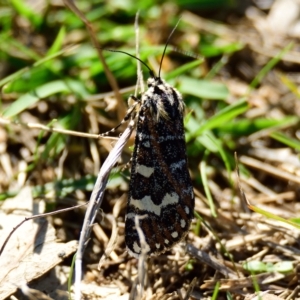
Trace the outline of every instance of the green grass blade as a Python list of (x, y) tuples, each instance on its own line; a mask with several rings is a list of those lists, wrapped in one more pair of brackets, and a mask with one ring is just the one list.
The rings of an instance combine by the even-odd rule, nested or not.
[(64, 81), (58, 80), (59, 81), (55, 81), (47, 83), (24, 95), (23, 95), (19, 98), (13, 103), (3, 112), (3, 116), (9, 118), (14, 116), (18, 114), (31, 106), (39, 101), (39, 100), (54, 94), (61, 92), (70, 92), (70, 90), (68, 86)]
[(194, 138), (195, 138), (200, 135), (206, 130), (210, 130), (217, 127), (221, 127), (229, 121), (248, 110), (248, 102), (244, 99), (242, 99), (230, 105), (224, 109), (220, 111), (200, 126), (196, 131), (192, 133), (187, 135), (187, 141), (189, 141)]
[(298, 99), (300, 98), (300, 93), (298, 89), (298, 85), (293, 82), (284, 74), (280, 73), (279, 76), (281, 81), (291, 92), (295, 94)]
[(299, 118), (295, 116), (287, 116), (280, 119), (269, 119), (265, 118), (249, 119), (244, 119), (234, 120), (226, 122), (223, 126), (218, 128), (219, 133), (220, 135), (229, 134), (233, 136), (241, 136), (245, 135), (248, 136), (256, 132), (267, 129), (271, 131), (272, 130), (277, 130), (290, 127), (295, 125), (299, 122)]
[(68, 291), (69, 299), (72, 299), (71, 295), (71, 291), (73, 278), (74, 269), (76, 260), (76, 252), (73, 256), (72, 261), (70, 268), (68, 279)]
[(13, 53), (21, 53), (19, 54), (13, 54), (19, 56), (20, 55), (24, 57), (26, 57), (26, 59), (37, 61), (37, 60), (41, 59), (41, 56), (34, 50), (26, 46), (19, 41), (10, 36), (5, 33), (2, 33), (0, 37), (0, 41), (1, 41), (0, 45), (0, 49), (4, 52), (9, 56)]
[(200, 164), (200, 171), (201, 177), (203, 184), (204, 190), (209, 203), (209, 205), (211, 212), (212, 216), (216, 218), (217, 216), (214, 203), (209, 189), (206, 173), (206, 164), (205, 160), (201, 160), (203, 161)]
[(206, 80), (210, 80), (214, 78), (219, 71), (228, 63), (228, 55), (224, 54), (222, 57), (212, 68), (206, 75), (205, 78)]
[[(230, 184), (233, 185), (232, 179), (231, 177), (232, 171), (230, 161), (230, 159), (226, 153), (226, 152), (222, 146), (222, 144), (221, 140), (217, 139), (212, 133), (209, 137), (215, 145), (225, 165), (225, 167), (227, 171)], [(231, 160), (233, 160), (232, 157)]]
[(252, 205), (248, 205), (249, 209), (250, 209), (260, 214), (265, 216), (265, 217), (279, 221), (293, 226), (298, 229), (300, 229), (300, 224), (298, 224), (294, 222), (283, 218), (275, 215), (269, 212), (257, 207)]
[(59, 33), (58, 33), (56, 38), (49, 50), (47, 52), (47, 56), (50, 56), (56, 53), (62, 48), (66, 35), (66, 29), (64, 26), (60, 28)]
[(74, 48), (74, 47), (70, 48), (67, 48), (62, 50), (58, 52), (41, 59), (34, 63), (32, 66), (23, 68), (12, 74), (8, 76), (1, 80), (0, 81), (0, 88), (6, 84), (12, 81), (20, 78), (21, 76), (22, 75), (27, 72), (32, 68), (37, 67), (61, 55)]
[(178, 77), (179, 75), (184, 74), (185, 74), (192, 69), (199, 66), (199, 65), (203, 63), (203, 59), (199, 59), (185, 64), (177, 68), (173, 71), (167, 73), (164, 77), (167, 80)]
[(18, 0), (11, 0), (11, 3), (19, 14), (26, 18), (34, 27), (38, 27), (42, 24), (43, 20), (43, 17), (40, 15), (34, 12), (28, 4), (26, 4), (26, 1)]
[(283, 133), (279, 132), (274, 132), (270, 134), (270, 138), (271, 137), (276, 140), (284, 144), (289, 147), (294, 149), (298, 151), (300, 151), (300, 141), (297, 140), (290, 137), (289, 137)]
[(218, 281), (215, 286), (214, 289), (213, 294), (211, 298), (211, 300), (217, 300), (218, 298), (219, 290), (220, 286), (220, 282)]
[(201, 80), (188, 77), (185, 76), (180, 78), (178, 88), (183, 94), (187, 94), (195, 96), (201, 98), (217, 100), (225, 100), (229, 97), (229, 92), (227, 88), (224, 84), (210, 81), (208, 80)]
[(293, 47), (294, 43), (292, 42), (290, 42), (290, 43), (266, 64), (260, 71), (251, 83), (250, 85), (250, 89), (253, 89), (257, 87), (257, 86), (267, 74), (270, 70), (274, 68), (274, 67), (289, 50)]

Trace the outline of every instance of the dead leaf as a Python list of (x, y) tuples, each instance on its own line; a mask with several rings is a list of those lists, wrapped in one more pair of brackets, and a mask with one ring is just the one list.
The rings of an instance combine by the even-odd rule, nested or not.
[[(0, 299), (4, 299), (16, 291), (19, 286), (28, 283), (44, 274), (63, 261), (63, 259), (76, 251), (77, 247), (77, 241), (72, 241), (65, 243), (58, 243), (56, 237), (54, 227), (44, 218), (28, 220), (13, 233), (5, 247), (0, 257)], [(3, 205), (0, 214), (0, 242), (0, 246), (2, 246), (6, 238), (13, 228), (23, 221), (25, 217), (30, 217), (33, 205), (33, 201), (30, 188), (28, 187), (19, 192), (21, 193), (13, 199), (5, 201), (5, 205)], [(18, 204), (22, 203), (22, 208), (19, 209)]]

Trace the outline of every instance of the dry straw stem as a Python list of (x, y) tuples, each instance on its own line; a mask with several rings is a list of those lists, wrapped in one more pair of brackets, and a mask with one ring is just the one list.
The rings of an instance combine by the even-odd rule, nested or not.
[(81, 233), (79, 243), (78, 250), (76, 254), (75, 271), (75, 300), (81, 300), (81, 291), (82, 265), (82, 259), (91, 231), (95, 218), (100, 207), (102, 202), (106, 185), (108, 180), (109, 174), (121, 155), (122, 151), (126, 144), (134, 128), (134, 120), (131, 120), (128, 126), (125, 130), (122, 135), (117, 142), (102, 166), (99, 173), (94, 187), (91, 195), (88, 207), (86, 212), (82, 230)]
[(115, 260), (117, 260), (117, 256), (116, 253), (113, 252), (117, 243), (118, 233), (118, 229), (116, 219), (111, 215), (106, 215), (106, 216), (110, 221), (112, 225), (112, 231), (111, 236), (109, 240), (104, 253), (100, 259), (98, 265), (98, 270), (100, 270), (106, 259), (107, 259), (111, 256), (115, 256)]
[[(138, 275), (136, 279), (133, 284), (130, 295), (129, 300), (138, 299), (136, 300), (142, 299), (148, 279), (147, 274), (148, 267), (147, 262), (147, 257), (145, 249), (145, 238), (141, 229), (139, 225), (139, 218), (140, 217), (136, 216), (135, 221), (136, 227), (140, 238), (142, 251), (139, 257), (138, 262)], [(135, 91), (135, 96), (137, 96), (138, 91), (139, 87), (142, 94), (144, 92), (143, 75), (141, 67), (141, 64), (139, 60), (137, 60), (137, 83)], [(135, 25), (136, 45), (136, 55), (138, 59), (140, 59), (139, 48), (139, 23), (138, 25), (139, 17), (139, 12), (137, 12), (134, 27)]]
[(272, 166), (273, 165), (268, 164), (247, 156), (241, 156), (240, 159), (241, 162), (246, 165), (265, 172), (270, 174), (276, 177), (280, 178), (284, 180), (293, 182), (297, 184), (300, 184), (300, 178), (297, 176), (285, 171)]
[(115, 137), (103, 136), (100, 134), (94, 134), (81, 132), (59, 128), (56, 128), (52, 126), (48, 126), (37, 123), (24, 123), (17, 121), (13, 121), (5, 119), (0, 117), (0, 124), (3, 125), (12, 125), (25, 127), (31, 129), (39, 129), (43, 131), (50, 132), (55, 132), (63, 134), (77, 136), (87, 138), (99, 139), (100, 138), (107, 139), (116, 140), (119, 139)]
[(144, 234), (141, 228), (140, 227), (139, 220), (144, 218), (142, 217), (144, 216), (135, 216), (135, 225), (137, 229), (138, 234), (141, 245), (141, 255), (139, 256), (138, 265), (138, 276), (133, 285), (130, 296), (130, 300), (140, 300), (143, 298), (145, 287), (147, 283), (147, 272), (148, 268), (147, 261), (147, 257), (146, 242)]
[[(137, 62), (137, 82), (135, 90), (135, 96), (137, 96), (138, 90), (139, 88), (142, 94), (144, 92), (144, 88), (143, 75), (141, 67), (141, 64), (138, 59)], [(136, 56), (139, 60), (140, 59), (139, 42), (139, 26), (138, 22), (139, 18), (139, 10), (136, 15), (134, 26), (135, 26), (136, 47)]]

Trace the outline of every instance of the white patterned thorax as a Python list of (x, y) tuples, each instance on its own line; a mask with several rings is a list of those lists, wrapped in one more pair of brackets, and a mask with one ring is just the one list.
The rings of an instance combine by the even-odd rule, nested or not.
[[(175, 94), (179, 104), (178, 108), (183, 115), (185, 105), (181, 95), (176, 89), (172, 87), (161, 78), (154, 77), (150, 77), (147, 81), (148, 89), (142, 96), (142, 105), (149, 106), (150, 110), (152, 116), (157, 120), (162, 117), (163, 118), (168, 119), (168, 114), (165, 110), (163, 102), (161, 97), (159, 93), (154, 89), (159, 89), (161, 93), (164, 93), (167, 97), (170, 104), (174, 105), (175, 100), (173, 95)], [(157, 111), (153, 111), (149, 101), (150, 100), (156, 103)]]

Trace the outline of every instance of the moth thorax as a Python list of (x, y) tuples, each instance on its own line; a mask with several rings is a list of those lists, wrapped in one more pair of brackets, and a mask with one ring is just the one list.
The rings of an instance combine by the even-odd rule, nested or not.
[(164, 81), (159, 77), (150, 77), (147, 81), (148, 88), (153, 86), (157, 86), (164, 83)]
[(165, 109), (164, 103), (161, 101), (157, 101), (155, 107), (154, 107), (149, 108), (151, 109), (151, 113), (156, 122), (157, 122), (162, 118), (168, 121), (170, 118), (168, 113)]

